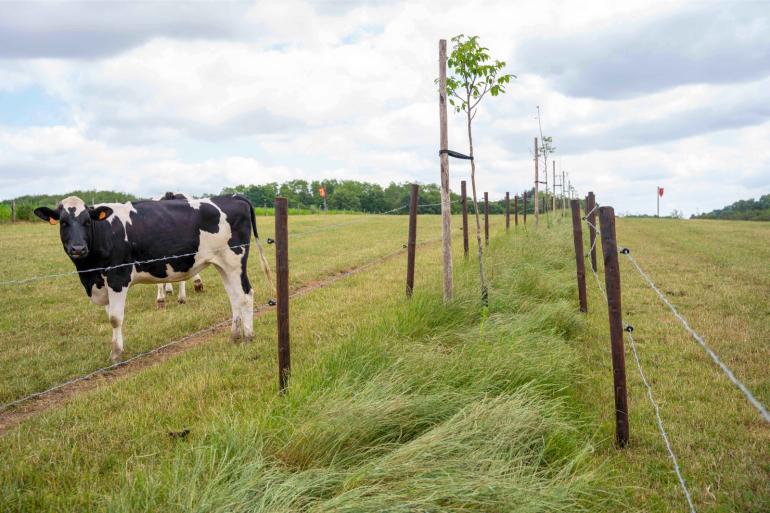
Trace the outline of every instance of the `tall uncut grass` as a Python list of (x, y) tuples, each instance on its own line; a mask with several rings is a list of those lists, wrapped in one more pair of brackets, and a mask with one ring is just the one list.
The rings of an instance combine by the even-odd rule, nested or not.
[(101, 504), (111, 511), (274, 512), (457, 511), (510, 512), (625, 510), (592, 453), (591, 433), (572, 397), (578, 360), (567, 342), (582, 326), (575, 307), (568, 247), (553, 235), (510, 235), (494, 241), (489, 258), (491, 289), (489, 310), (480, 310), (470, 261), (459, 269), (456, 284), (459, 297), (446, 307), (437, 288), (391, 309), (375, 310), (346, 338), (322, 351), (313, 363), (295, 371), (288, 396), (256, 405), (253, 415), (219, 419), (195, 444), (181, 445), (174, 456), (157, 468), (135, 470)]

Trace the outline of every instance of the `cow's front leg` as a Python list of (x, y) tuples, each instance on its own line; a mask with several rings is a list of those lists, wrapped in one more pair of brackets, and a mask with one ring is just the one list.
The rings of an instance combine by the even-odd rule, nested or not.
[(156, 305), (158, 309), (162, 309), (165, 308), (165, 297), (164, 284), (158, 284), (157, 286)]
[(108, 287), (109, 303), (109, 320), (113, 329), (112, 342), (112, 347), (110, 359), (113, 363), (118, 361), (123, 350), (123, 342), (122, 327), (124, 316), (125, 304), (128, 290), (125, 286), (118, 292)]
[(179, 288), (178, 301), (181, 305), (182, 304), (186, 303), (186, 283), (185, 281), (181, 281), (180, 283), (179, 281)]

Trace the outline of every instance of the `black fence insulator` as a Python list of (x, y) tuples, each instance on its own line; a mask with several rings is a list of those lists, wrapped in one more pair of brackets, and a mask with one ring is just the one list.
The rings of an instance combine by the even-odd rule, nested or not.
[(269, 299), (267, 303), (270, 306), (275, 306), (277, 304), (275, 300), (273, 299)]
[(407, 244), (403, 244), (402, 247), (403, 248), (407, 248)]
[(447, 150), (439, 150), (439, 155), (443, 154), (447, 154), (449, 156), (459, 159), (469, 160), (473, 160), (473, 156), (468, 156), (455, 151), (446, 149)]
[(630, 250), (631, 249), (623, 247), (620, 251), (621, 254), (630, 254)]
[(274, 244), (275, 240), (271, 238), (267, 238), (266, 240), (267, 244)]
[(634, 331), (634, 327), (631, 325), (626, 325), (624, 329), (624, 331), (628, 332), (630, 333)]

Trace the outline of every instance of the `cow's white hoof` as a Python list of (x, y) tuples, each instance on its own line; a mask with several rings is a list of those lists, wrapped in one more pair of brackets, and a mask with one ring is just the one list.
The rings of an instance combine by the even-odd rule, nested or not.
[(246, 343), (252, 342), (254, 340), (254, 336), (255, 335), (252, 334), (244, 336), (243, 341)]
[(196, 280), (194, 283), (194, 291), (197, 292), (202, 292), (203, 290), (203, 283), (200, 281)]
[(185, 304), (186, 302), (186, 298), (179, 297), (181, 298), (177, 298), (179, 299), (177, 300), (179, 304)]
[(165, 300), (156, 300), (156, 305), (157, 309), (165, 309)]
[(119, 363), (122, 352), (118, 352), (112, 351), (110, 355), (110, 361), (112, 364)]

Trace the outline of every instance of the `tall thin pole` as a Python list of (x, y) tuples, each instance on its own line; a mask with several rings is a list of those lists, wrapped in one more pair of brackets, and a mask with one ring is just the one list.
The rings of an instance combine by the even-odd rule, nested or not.
[(616, 238), (614, 209), (610, 207), (599, 207), (601, 237), (605, 274), (605, 284), (607, 296), (612, 358), (616, 421), (616, 439), (619, 446), (624, 447), (628, 444), (629, 438), (628, 406), (627, 399), (622, 314), (620, 276)]
[(656, 190), (657, 212), (656, 217), (660, 218), (660, 204), (659, 200), (660, 196), (660, 191), (658, 186), (656, 189)]
[(555, 214), (556, 210), (556, 164), (554, 160), (552, 160), (552, 167), (553, 171), (552, 175), (553, 177), (552, 196), (552, 210)]
[(411, 297), (413, 292), (414, 282), (416, 243), (417, 213), (418, 203), (418, 194), (419, 186), (412, 183), (411, 188), (409, 218), (408, 233), (407, 258), (406, 296)]
[(509, 229), (510, 225), (510, 197), (509, 192), (506, 192), (505, 201), (505, 215), (506, 231)]
[(289, 271), (288, 248), (288, 225), (287, 221), (288, 203), (286, 198), (276, 197), (275, 202), (275, 228), (277, 309), (278, 351), (279, 375), (279, 389), (282, 395), (286, 392), (291, 368), (290, 355), (289, 310)]
[(451, 208), (449, 186), (449, 169), (448, 156), (445, 152), (448, 148), (448, 139), (446, 93), (446, 64), (447, 60), (446, 47), (446, 40), (442, 39), (439, 42), (439, 106), (440, 128), (440, 151), (441, 191), (443, 257), (443, 294), (445, 302), (451, 300), (453, 296), (451, 238)]
[(534, 200), (533, 207), (534, 205), (535, 223), (537, 228), (539, 224), (539, 159), (538, 140), (536, 136), (534, 139), (534, 154), (535, 170), (534, 193)]
[(485, 245), (489, 245), (489, 211), (488, 192), (484, 192), (484, 217), (485, 239)]
[(589, 236), (590, 252), (591, 264), (593, 272), (597, 272), (596, 247), (595, 241), (596, 239), (596, 219), (597, 215), (595, 205), (595, 197), (593, 192), (589, 191), (587, 198), (586, 205), (587, 216), (589, 225)]
[(526, 228), (527, 220), (527, 192), (525, 191), (523, 195), (523, 223)]
[(573, 235), (576, 263), (576, 269), (580, 310), (587, 313), (587, 299), (585, 279), (585, 273), (582, 230), (580, 211), (580, 205), (579, 200), (571, 200), (571, 207), (573, 230)]
[(514, 221), (515, 227), (518, 227), (518, 210), (519, 212), (518, 203), (518, 199), (519, 199), (518, 195), (514, 195)]
[(461, 194), (463, 234), (464, 256), (467, 259), (469, 255), (469, 245), (468, 222), (467, 195), (467, 185), (464, 179), (461, 183)]

